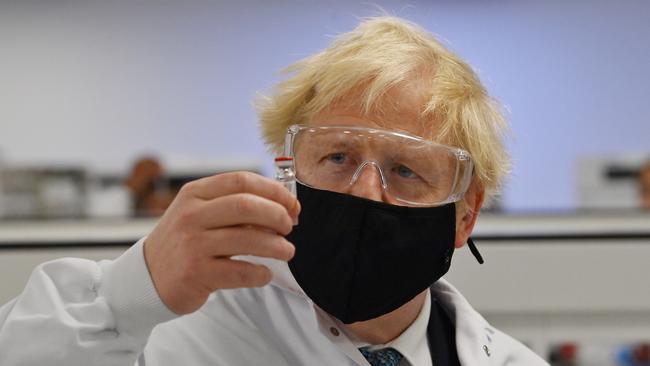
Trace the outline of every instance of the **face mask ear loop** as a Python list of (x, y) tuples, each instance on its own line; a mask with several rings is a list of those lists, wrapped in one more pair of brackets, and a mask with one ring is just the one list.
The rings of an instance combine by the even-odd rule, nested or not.
[(484, 259), (483, 258), (479, 252), (472, 239), (470, 238), (468, 238), (467, 243), (469, 247), (471, 252), (479, 263), (482, 264), (484, 263)]

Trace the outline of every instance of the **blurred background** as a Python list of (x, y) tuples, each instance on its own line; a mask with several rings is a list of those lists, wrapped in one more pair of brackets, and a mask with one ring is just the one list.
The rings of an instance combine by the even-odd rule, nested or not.
[(650, 210), (650, 168), (642, 174), (650, 158), (650, 20), (650, 2), (641, 0), (512, 1), (440, 0), (380, 1), (200, 1), (30, 1), (0, 0), (0, 279), (0, 303), (18, 294), (35, 263), (65, 255), (99, 258), (114, 257), (149, 230), (183, 182), (219, 172), (242, 169), (273, 175), (272, 159), (260, 139), (252, 100), (282, 78), (280, 69), (327, 46), (333, 35), (353, 29), (361, 17), (389, 13), (421, 24), (472, 65), (492, 95), (505, 105), (513, 134), (507, 145), (514, 160), (514, 171), (498, 203), (483, 215), (475, 232), (488, 263), (480, 268), (461, 252), (449, 276), (490, 321), (519, 338), (558, 365), (649, 365), (647, 342), (650, 338), (650, 268), (650, 218), (643, 208), (644, 196)]

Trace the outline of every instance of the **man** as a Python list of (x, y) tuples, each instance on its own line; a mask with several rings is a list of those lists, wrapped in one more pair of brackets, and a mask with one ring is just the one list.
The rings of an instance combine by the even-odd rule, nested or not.
[(277, 182), (248, 173), (231, 173), (201, 179), (185, 186), (152, 232), (115, 261), (94, 262), (68, 258), (43, 264), (34, 272), (23, 294), (0, 310), (0, 365), (134, 365), (407, 365), (542, 365), (546, 363), (519, 343), (490, 326), (451, 285), (439, 278), (448, 270), (453, 250), (471, 242), (469, 238), (483, 202), (496, 192), (509, 166), (500, 138), (504, 124), (496, 106), (469, 67), (422, 30), (399, 19), (383, 17), (363, 21), (355, 30), (338, 38), (329, 48), (290, 67), (292, 75), (277, 87), (273, 95), (260, 101), (260, 118), (265, 139), (278, 152), (294, 157), (299, 200)]

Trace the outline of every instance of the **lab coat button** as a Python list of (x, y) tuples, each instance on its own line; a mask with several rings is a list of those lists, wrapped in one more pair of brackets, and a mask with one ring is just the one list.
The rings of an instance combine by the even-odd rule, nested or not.
[(330, 327), (330, 331), (332, 335), (337, 336), (341, 335), (340, 334), (339, 330), (338, 329), (334, 327)]
[(490, 357), (491, 353), (490, 355), (490, 351), (489, 348), (485, 345), (483, 345), (483, 349), (488, 357)]

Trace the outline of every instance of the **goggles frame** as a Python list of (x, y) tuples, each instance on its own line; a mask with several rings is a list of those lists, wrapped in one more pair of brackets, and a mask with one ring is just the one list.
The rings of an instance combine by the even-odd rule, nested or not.
[[(372, 134), (381, 133), (412, 141), (446, 149), (456, 158), (457, 162), (451, 191), (447, 199), (440, 202), (430, 203), (415, 202), (395, 197), (398, 201), (405, 203), (410, 206), (416, 206), (427, 207), (440, 206), (461, 200), (468, 189), (474, 172), (474, 168), (471, 156), (467, 151), (457, 147), (437, 143), (405, 132), (368, 127), (342, 125), (314, 126), (302, 124), (293, 124), (288, 127), (285, 137), (284, 150), (284, 156), (290, 156), (296, 159), (293, 149), (296, 138), (302, 130), (341, 130), (362, 131)], [(382, 188), (386, 193), (387, 187), (381, 168), (373, 161), (365, 161), (360, 164), (356, 173), (351, 179), (350, 184), (355, 181), (356, 176), (363, 167), (370, 164), (375, 166), (380, 172), (382, 183)], [(296, 180), (302, 184), (317, 189), (323, 189), (306, 183), (301, 181), (296, 170)], [(467, 164), (467, 167), (461, 173), (461, 164)]]

